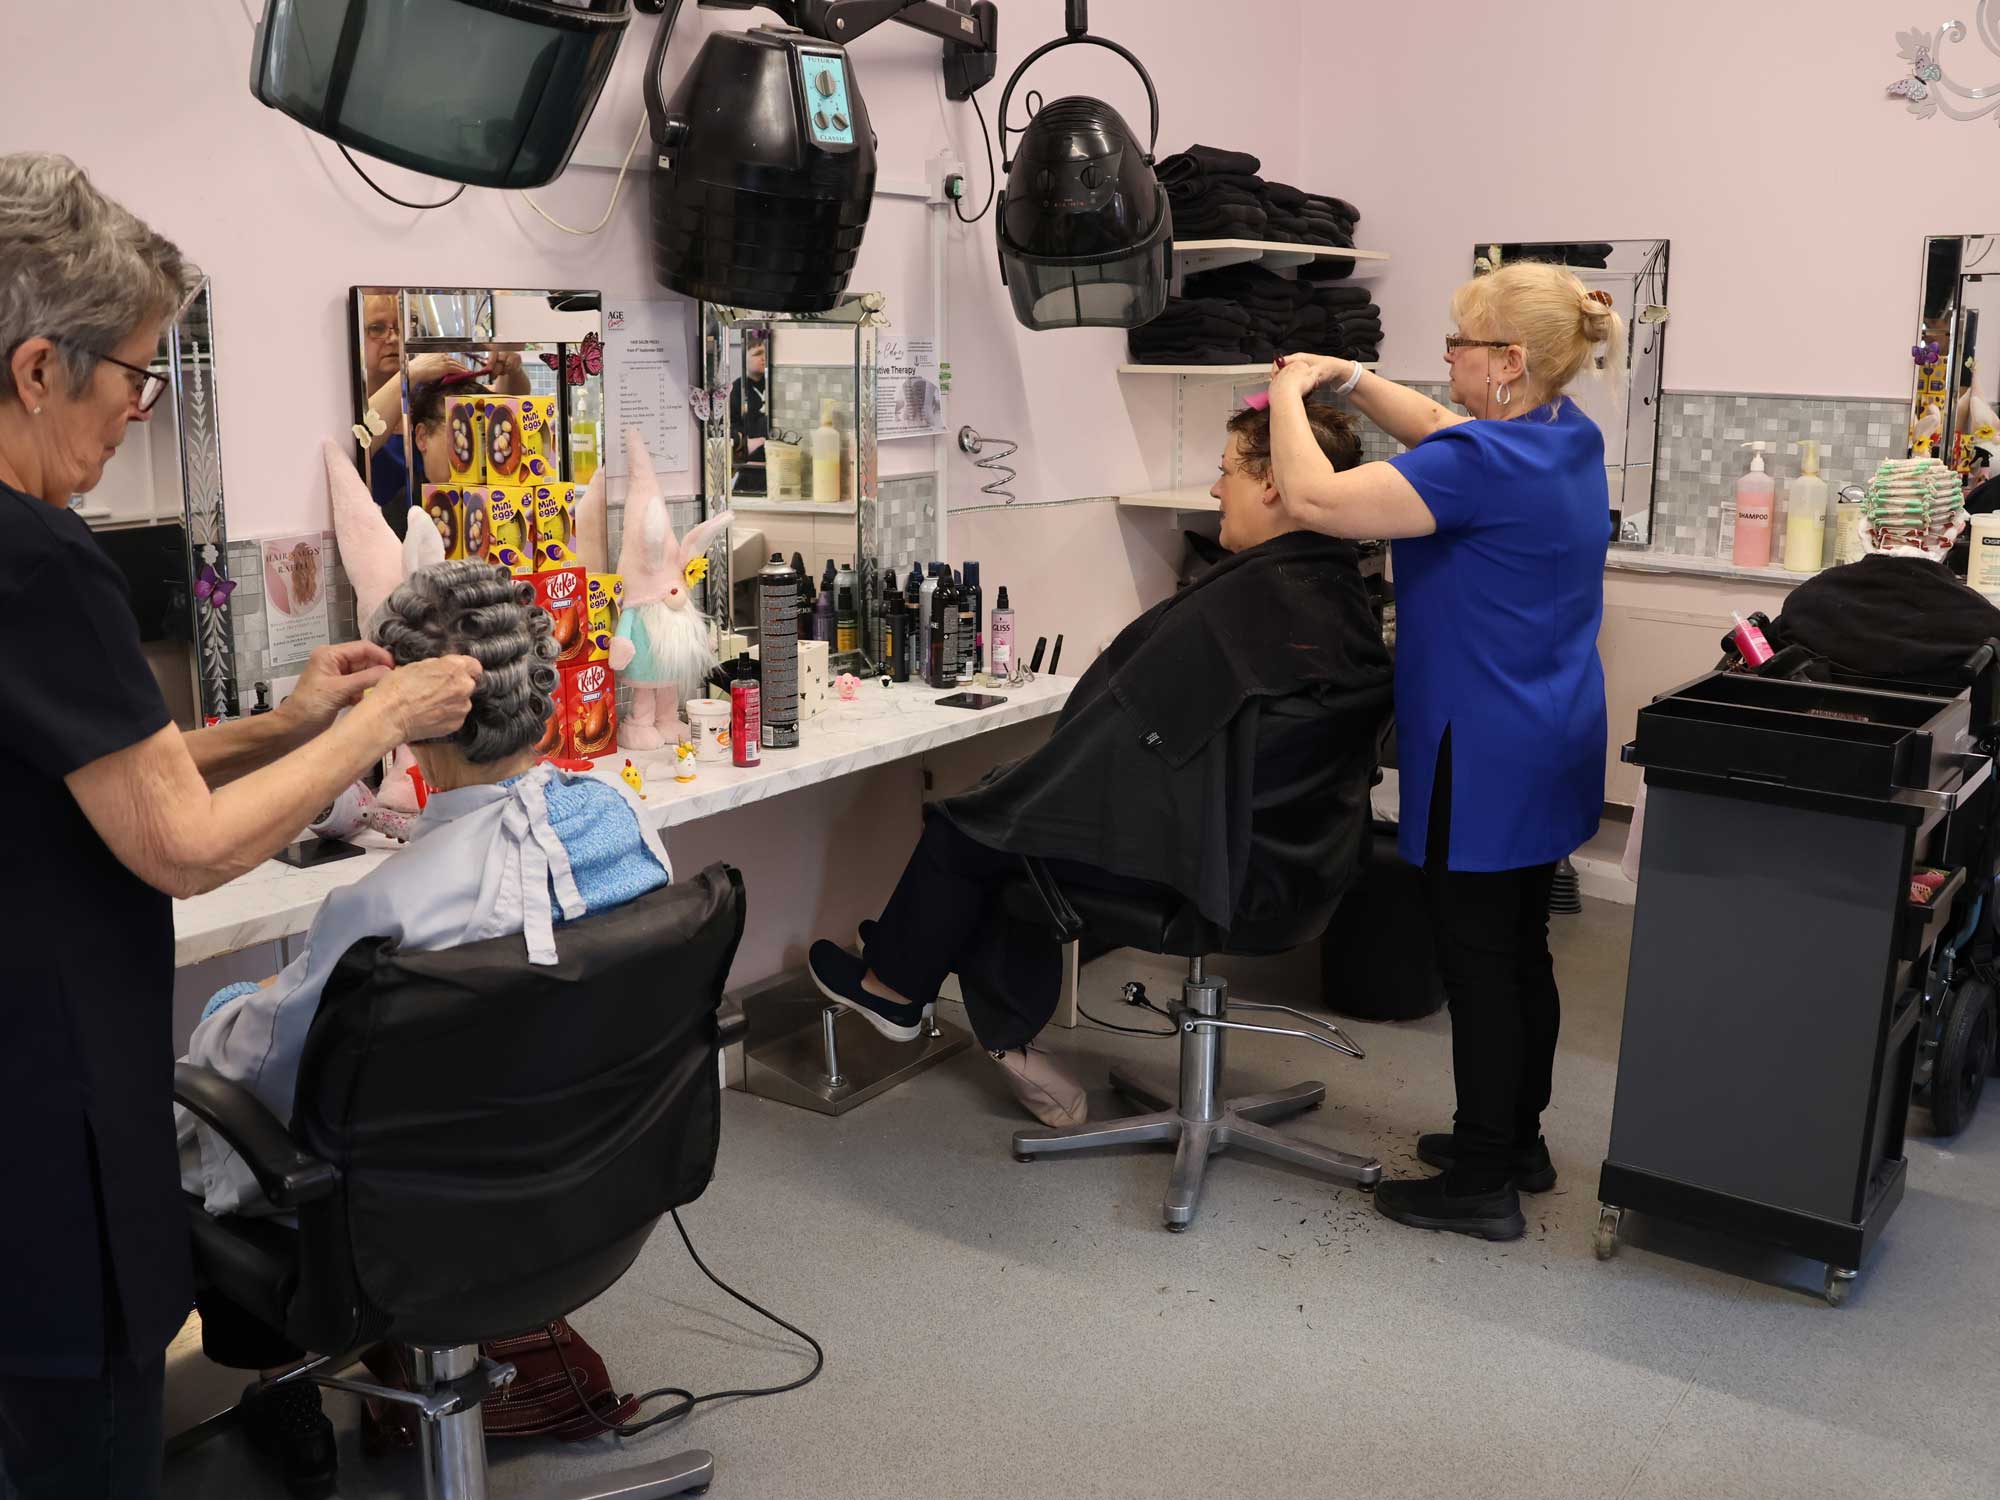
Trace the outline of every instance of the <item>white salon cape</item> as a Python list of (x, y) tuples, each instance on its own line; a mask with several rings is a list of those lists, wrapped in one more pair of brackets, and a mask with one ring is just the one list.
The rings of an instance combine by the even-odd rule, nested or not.
[[(504, 785), (485, 785), (431, 793), (426, 808), (411, 827), (409, 846), (356, 883), (329, 894), (311, 925), (303, 952), (267, 987), (222, 1006), (195, 1028), (186, 1060), (209, 1068), (253, 1092), (282, 1123), (291, 1120), (300, 1059), (325, 983), (345, 952), (359, 940), (390, 938), (403, 951), (431, 952), (511, 934), (525, 935), (528, 962), (556, 963), (555, 912), (572, 922), (587, 914), (565, 850), (550, 823), (544, 790), (559, 773), (545, 764)], [(210, 1214), (271, 1211), (241, 1155), (176, 1105), (184, 1192), (200, 1193)], [(612, 788), (630, 805), (646, 848), (671, 882), (669, 858), (636, 797), (622, 785)]]

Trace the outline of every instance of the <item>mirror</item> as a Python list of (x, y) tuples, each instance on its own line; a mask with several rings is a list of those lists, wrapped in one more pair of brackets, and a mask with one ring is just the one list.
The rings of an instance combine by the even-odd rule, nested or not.
[(1483, 243), (1475, 247), (1473, 273), (1482, 274), (1508, 262), (1523, 260), (1565, 264), (1589, 289), (1607, 291), (1628, 329), (1627, 369), (1604, 380), (1577, 380), (1567, 394), (1599, 425), (1604, 437), (1614, 545), (1642, 547), (1650, 544), (1668, 298), (1669, 240), (1631, 239), (1598, 242)]
[[(500, 482), (487, 474), (488, 457), (511, 475), (519, 466), (520, 444), (542, 451), (557, 479), (582, 486), (594, 475), (602, 457), (604, 398), (601, 299), (596, 291), (357, 286), (350, 289), (354, 406), (370, 436), (361, 449), (361, 468), (396, 535), (403, 535), (410, 505), (421, 503), (423, 484)], [(539, 398), (550, 418), (543, 438), (524, 437), (509, 421), (488, 424), (488, 441), (500, 445), (492, 455), (472, 453), (466, 432), (453, 433), (445, 413), (449, 397), (480, 394)]]
[(1925, 245), (1919, 326), (1912, 352), (1915, 367), (1908, 452), (1913, 456), (1938, 456), (1965, 477), (1969, 488), (2000, 466), (2000, 353), (1987, 359), (1987, 351), (2000, 351), (2000, 235), (1930, 236)]
[(147, 422), (130, 426), (118, 457), (77, 509), (131, 586), (143, 648), (176, 723), (186, 730), (239, 711), (235, 646), (229, 602), (231, 592), (217, 408), (211, 285), (203, 279), (165, 332), (150, 368), (170, 382)]
[(879, 294), (852, 295), (825, 314), (776, 314), (703, 304), (703, 332), (704, 514), (731, 513), (729, 538), (711, 559), (709, 609), (726, 628), (754, 641), (756, 634), (756, 575), (773, 553), (803, 559), (816, 596), (830, 582), (835, 623), (829, 669), (867, 675), (880, 661), (879, 627), (882, 568), (876, 446), (877, 328), (882, 301)]

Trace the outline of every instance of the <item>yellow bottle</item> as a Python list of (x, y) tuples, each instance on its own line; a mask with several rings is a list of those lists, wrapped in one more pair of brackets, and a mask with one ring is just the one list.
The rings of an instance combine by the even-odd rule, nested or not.
[(818, 503), (837, 503), (841, 498), (842, 438), (834, 423), (835, 400), (828, 399), (823, 402), (820, 425), (810, 437), (813, 468), (811, 500)]
[(1783, 562), (1786, 569), (1799, 574), (1819, 571), (1825, 561), (1825, 535), (1829, 488), (1819, 474), (1817, 442), (1803, 439), (1799, 445), (1802, 453), (1800, 475), (1791, 481), (1787, 490), (1787, 513)]

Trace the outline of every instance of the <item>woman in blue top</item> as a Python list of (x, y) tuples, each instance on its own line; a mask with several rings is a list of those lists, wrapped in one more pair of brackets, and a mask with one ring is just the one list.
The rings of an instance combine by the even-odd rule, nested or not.
[[(1539, 1124), (1548, 1101), (1560, 1011), (1545, 917), (1554, 866), (1595, 833), (1603, 798), (1606, 709), (1597, 647), (1610, 514), (1601, 432), (1563, 392), (1603, 348), (1605, 369), (1623, 369), (1623, 327), (1607, 301), (1559, 266), (1521, 262), (1463, 285), (1452, 298), (1457, 331), (1445, 340), (1452, 398), (1469, 417), (1339, 359), (1296, 355), (1280, 360), (1270, 388), (1275, 485), (1304, 525), (1338, 537), (1392, 539), (1398, 622), (1396, 693), (1404, 858), (1421, 867), (1451, 1011), (1457, 1107), (1452, 1133), (1421, 1136), (1418, 1155), (1443, 1175), (1380, 1185), (1377, 1209), (1400, 1222), (1506, 1240), (1525, 1230), (1517, 1190), (1548, 1191), (1556, 1177)], [(1394, 459), (1336, 474), (1311, 439), (1303, 399), (1327, 383), (1408, 450)]]

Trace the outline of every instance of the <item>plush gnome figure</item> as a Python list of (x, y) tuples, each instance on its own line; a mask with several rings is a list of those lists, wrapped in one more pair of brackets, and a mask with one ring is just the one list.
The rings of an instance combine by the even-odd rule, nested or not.
[[(639, 433), (627, 428), (628, 482), (618, 574), (623, 578), (624, 604), (610, 651), (610, 665), (632, 692), (632, 706), (618, 729), (621, 749), (656, 750), (676, 737), (681, 700), (698, 696), (718, 660), (714, 623), (694, 602), (709, 565), (705, 550), (731, 519), (726, 512), (697, 524), (681, 539), (674, 536), (661, 486)], [(605, 473), (600, 469), (577, 506), (577, 535), (580, 554), (591, 571), (607, 571), (608, 533)]]

